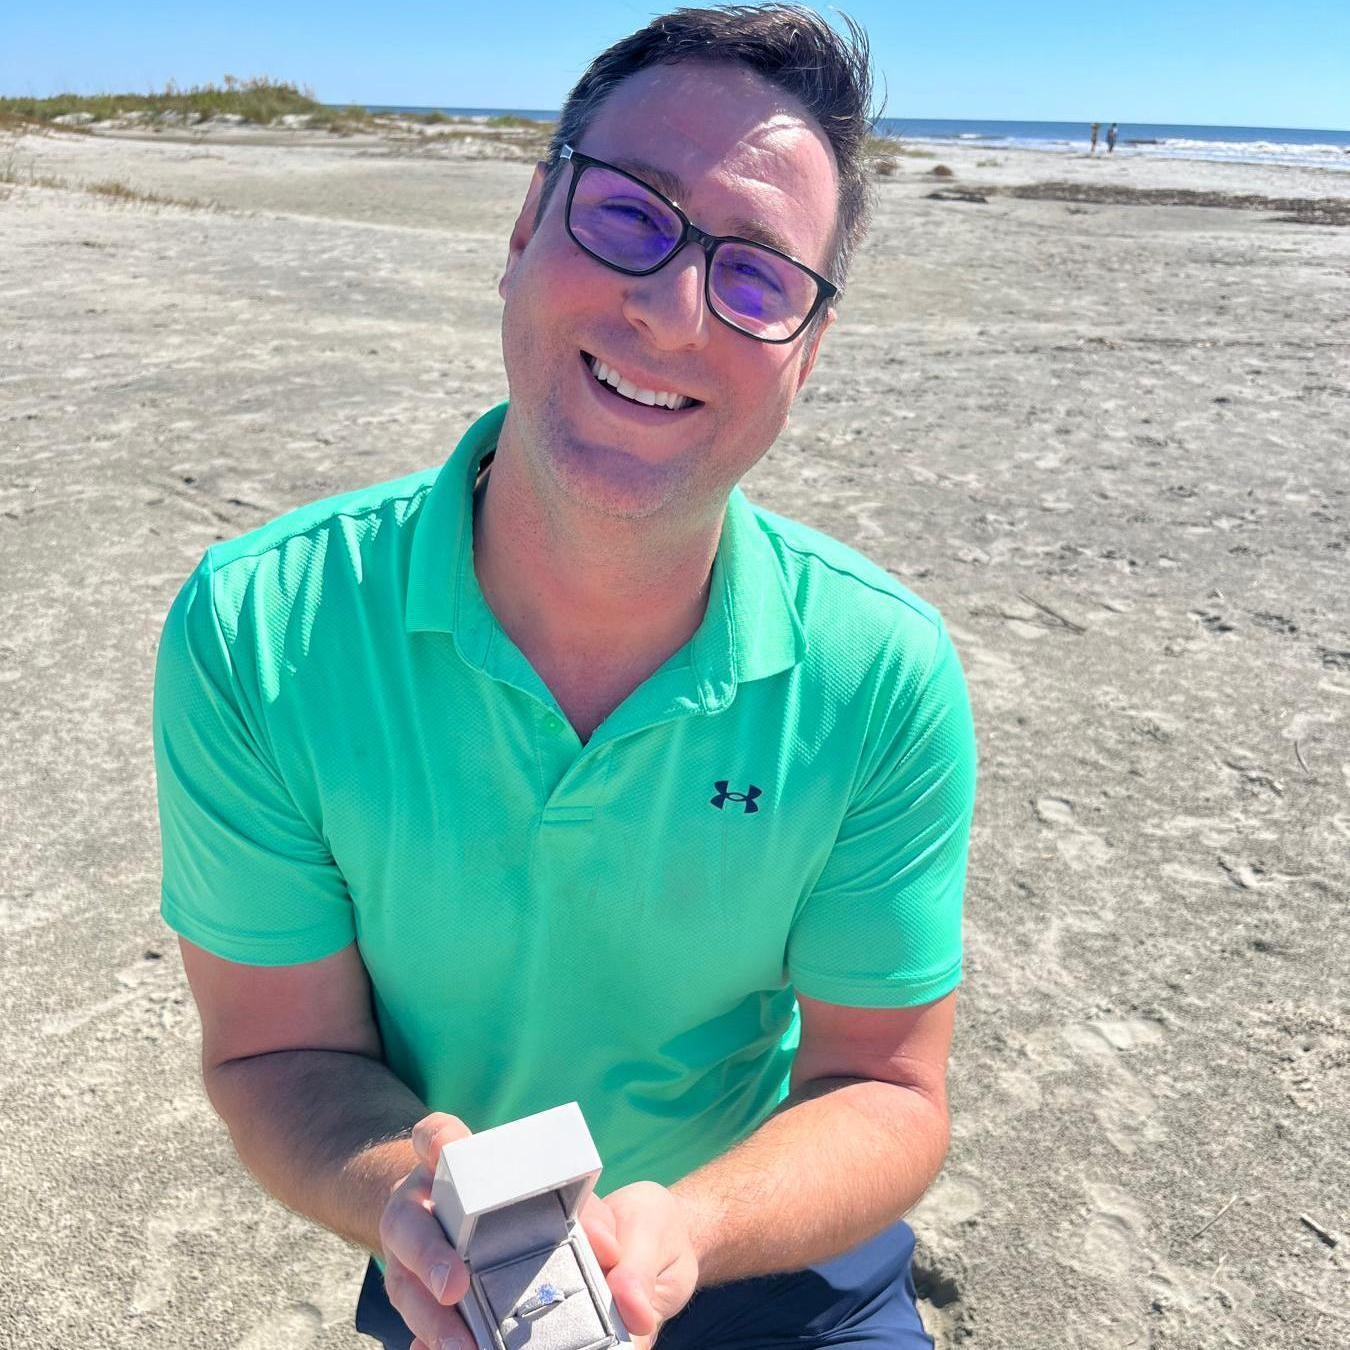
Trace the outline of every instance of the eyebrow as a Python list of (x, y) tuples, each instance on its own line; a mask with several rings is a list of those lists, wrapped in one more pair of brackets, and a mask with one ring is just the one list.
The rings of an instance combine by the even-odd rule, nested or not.
[[(643, 180), (677, 203), (688, 196), (688, 188), (677, 174), (641, 160), (626, 157), (613, 160), (614, 165)], [(728, 223), (731, 234), (765, 244), (793, 258), (799, 257), (794, 248), (784, 237), (771, 227), (738, 217)]]

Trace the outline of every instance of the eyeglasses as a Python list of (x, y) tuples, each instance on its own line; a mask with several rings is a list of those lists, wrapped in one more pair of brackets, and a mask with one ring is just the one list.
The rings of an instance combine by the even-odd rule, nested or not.
[(645, 276), (660, 270), (692, 239), (705, 251), (705, 298), (710, 312), (727, 325), (759, 341), (784, 344), (797, 338), (825, 303), (840, 293), (838, 287), (794, 258), (766, 244), (734, 236), (712, 236), (693, 224), (679, 206), (634, 175), (563, 145), (559, 157), (574, 167), (564, 215), (568, 234), (592, 258), (626, 275)]

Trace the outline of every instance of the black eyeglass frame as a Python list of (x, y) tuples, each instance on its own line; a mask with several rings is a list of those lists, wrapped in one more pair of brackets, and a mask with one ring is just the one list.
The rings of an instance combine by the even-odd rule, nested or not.
[[(569, 236), (586, 254), (610, 269), (629, 276), (648, 276), (660, 270), (676, 257), (691, 239), (700, 246), (705, 256), (704, 299), (709, 313), (736, 332), (757, 341), (778, 345), (796, 341), (815, 318), (822, 306), (842, 293), (840, 288), (795, 257), (761, 241), (738, 236), (718, 236), (710, 234), (694, 224), (679, 205), (642, 179), (614, 165), (578, 151), (565, 143), (559, 153), (559, 160), (572, 163), (573, 171), (564, 210), (564, 224)], [(599, 167), (627, 179), (655, 197), (673, 212), (682, 225), (682, 232), (668, 254), (657, 265), (642, 269), (626, 268), (597, 253), (583, 242), (572, 229), (571, 216), (574, 197), (583, 170), (590, 166)], [(713, 301), (711, 285), (713, 257), (718, 247), (725, 243), (735, 243), (760, 249), (793, 265), (808, 275), (816, 284), (817, 294), (798, 328), (786, 337), (770, 338), (750, 332), (719, 313)]]

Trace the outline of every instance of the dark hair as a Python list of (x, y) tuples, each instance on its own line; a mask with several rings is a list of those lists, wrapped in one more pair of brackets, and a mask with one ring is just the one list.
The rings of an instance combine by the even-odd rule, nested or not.
[(791, 3), (678, 9), (659, 17), (597, 56), (569, 94), (548, 150), (548, 175), (539, 209), (541, 215), (563, 168), (559, 154), (564, 143), (576, 146), (605, 101), (624, 80), (647, 67), (690, 61), (744, 65), (797, 99), (821, 127), (831, 145), (837, 165), (839, 197), (832, 251), (823, 271), (841, 287), (855, 249), (866, 232), (871, 213), (871, 184), (867, 160), (867, 142), (873, 126), (870, 54), (866, 33), (853, 19), (840, 15), (847, 32), (839, 33), (814, 11)]

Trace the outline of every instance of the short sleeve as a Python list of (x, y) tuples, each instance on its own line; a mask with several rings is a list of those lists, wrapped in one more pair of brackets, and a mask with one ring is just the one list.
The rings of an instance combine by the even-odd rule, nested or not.
[(343, 877), (315, 826), (304, 818), (271, 758), (239, 673), (235, 670), (214, 602), (209, 554), (177, 597), (164, 626), (156, 668), (153, 721), (158, 803), (163, 855), (162, 916), (168, 925), (192, 942), (228, 960), (257, 965), (285, 965), (320, 959), (351, 943), (355, 932), (351, 901)]
[(801, 993), (819, 1000), (857, 1007), (902, 1007), (934, 1001), (958, 985), (962, 974), (962, 909), (976, 770), (975, 740), (966, 687), (958, 659), (945, 629), (938, 629), (936, 648), (920, 681), (902, 681), (890, 707), (881, 712), (876, 745), (818, 881), (797, 915), (788, 942), (788, 978)]

